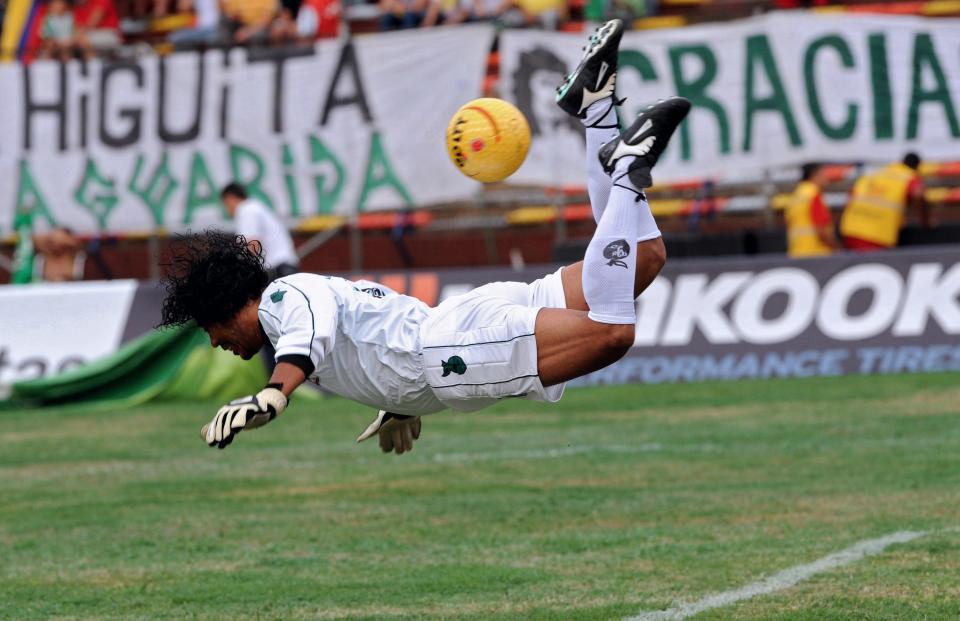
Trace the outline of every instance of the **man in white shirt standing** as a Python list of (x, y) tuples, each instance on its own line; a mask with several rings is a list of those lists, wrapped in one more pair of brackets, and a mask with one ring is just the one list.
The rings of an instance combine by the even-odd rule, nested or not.
[(232, 182), (224, 187), (221, 193), (221, 200), (226, 209), (235, 222), (236, 233), (245, 237), (248, 242), (258, 242), (263, 250), (264, 262), (271, 279), (297, 273), (299, 260), (295, 251), (293, 241), (287, 228), (274, 211), (256, 199), (249, 196), (245, 188), (236, 182)]

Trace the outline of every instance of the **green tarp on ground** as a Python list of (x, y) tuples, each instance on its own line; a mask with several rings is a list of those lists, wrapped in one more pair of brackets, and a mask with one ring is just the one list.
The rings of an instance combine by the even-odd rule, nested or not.
[(12, 387), (10, 400), (15, 402), (48, 405), (67, 403), (81, 403), (119, 408), (133, 406), (156, 400), (228, 400), (260, 390), (267, 381), (267, 374), (259, 355), (247, 362), (226, 351), (211, 348), (207, 336), (198, 327), (156, 330), (125, 345), (114, 354), (56, 376), (16, 383)]

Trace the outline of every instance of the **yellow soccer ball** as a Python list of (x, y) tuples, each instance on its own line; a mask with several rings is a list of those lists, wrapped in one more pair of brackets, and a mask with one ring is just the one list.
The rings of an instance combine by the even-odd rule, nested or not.
[(501, 181), (515, 172), (523, 162), (529, 149), (531, 138), (529, 126), (522, 112), (510, 102), (494, 98), (480, 98), (467, 103), (456, 112), (448, 125), (446, 136), (448, 154), (457, 168), (468, 177), (486, 183)]

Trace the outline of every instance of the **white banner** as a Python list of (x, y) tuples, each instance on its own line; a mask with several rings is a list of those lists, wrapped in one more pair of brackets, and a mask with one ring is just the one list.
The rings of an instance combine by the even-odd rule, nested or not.
[(119, 347), (138, 285), (134, 280), (43, 284), (0, 287), (0, 392), (14, 382), (52, 375), (112, 353)]
[(357, 37), (349, 41), (322, 42), (308, 49), (214, 51), (145, 58), (136, 62), (39, 63), (0, 66), (0, 236), (28, 218), (39, 228), (60, 224), (82, 232), (118, 232), (196, 229), (225, 222), (219, 200), (219, 188), (237, 179), (291, 222), (313, 215), (393, 208), (467, 199), (477, 188), (448, 162), (444, 136), (447, 121), (464, 102), (479, 96), (493, 30), (483, 25)]
[[(644, 107), (658, 99), (676, 94), (690, 98), (695, 106), (658, 165), (655, 177), (659, 182), (709, 178), (719, 179), (758, 178), (764, 169), (796, 165), (809, 161), (889, 162), (912, 150), (931, 160), (954, 160), (960, 158), (960, 20), (905, 17), (821, 15), (790, 11), (719, 25), (625, 33), (620, 48), (617, 94), (628, 99), (621, 112), (628, 123)], [(553, 104), (554, 90), (565, 72), (578, 63), (585, 36), (531, 31), (506, 31), (500, 42), (502, 95), (518, 104), (528, 117), (534, 137), (530, 156), (512, 180), (523, 183), (566, 184), (585, 181), (583, 128)]]

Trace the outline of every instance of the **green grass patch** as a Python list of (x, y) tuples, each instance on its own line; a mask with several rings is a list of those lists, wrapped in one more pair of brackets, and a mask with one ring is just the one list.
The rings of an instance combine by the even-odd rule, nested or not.
[(512, 400), (473, 415), (443, 413), (425, 418), (423, 436), (411, 455), (383, 456), (373, 442), (359, 446), (352, 441), (376, 413), (343, 400), (299, 401), (265, 429), (243, 434), (225, 452), (206, 448), (198, 433), (220, 404), (157, 405), (126, 411), (90, 411), (79, 408), (0, 411), (0, 619), (617, 619), (734, 588), (868, 539), (907, 529), (935, 533), (778, 592), (694, 617), (698, 619), (958, 619), (960, 610), (960, 522), (960, 389), (953, 374), (571, 389), (557, 406)]

